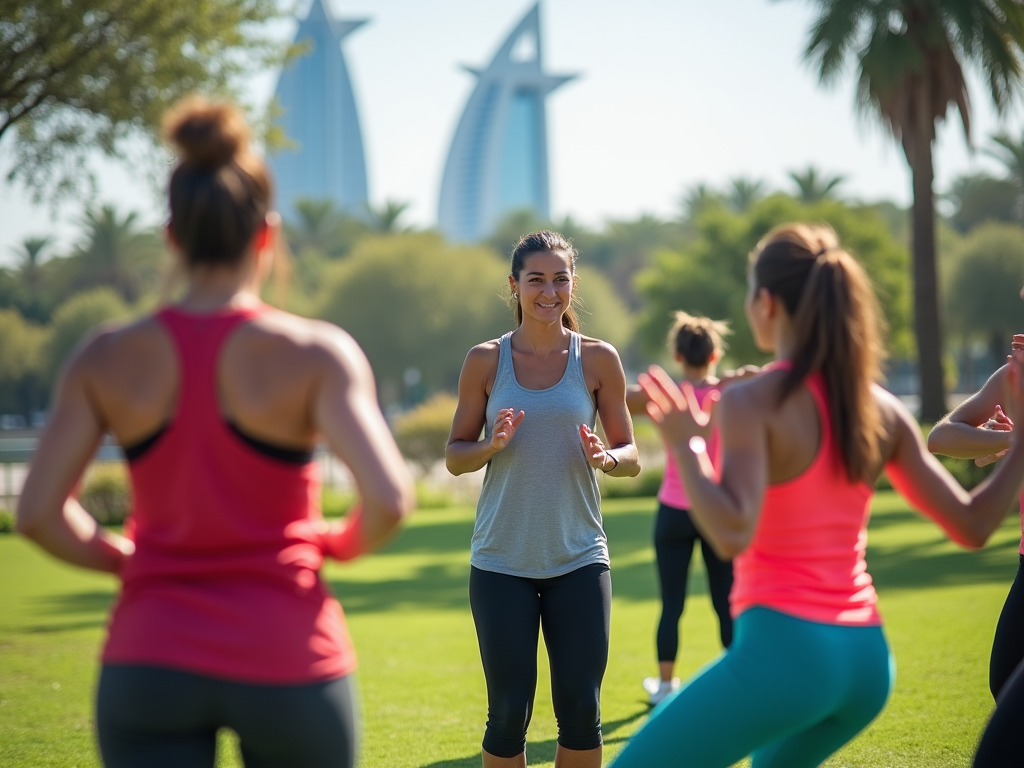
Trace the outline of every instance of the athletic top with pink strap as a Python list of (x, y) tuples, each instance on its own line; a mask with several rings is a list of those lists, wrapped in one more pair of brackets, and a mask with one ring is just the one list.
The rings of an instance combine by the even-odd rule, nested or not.
[[(666, 446), (666, 460), (664, 474), (657, 497), (659, 502), (674, 509), (688, 510), (690, 506), (690, 500), (681, 479), (677, 464), (670, 450)], [(713, 429), (707, 443), (707, 450), (714, 466), (718, 466), (719, 450), (718, 429)], [(717, 390), (717, 386), (694, 387), (694, 392), (698, 403), (703, 407), (704, 402), (710, 393)]]
[[(759, 521), (749, 548), (734, 559), (734, 584), (730, 599), (731, 611), (734, 617), (757, 605), (806, 620), (833, 625), (881, 625), (875, 589), (866, 568), (865, 554), (872, 488), (865, 483), (849, 481), (839, 448), (833, 439), (823, 376), (817, 372), (804, 381), (816, 404), (820, 423), (820, 446), (810, 466), (796, 478), (767, 487)], [(768, 370), (789, 367), (787, 360), (768, 366)]]
[(122, 571), (122, 591), (112, 616), (103, 663), (155, 666), (255, 684), (302, 684), (332, 679), (353, 672), (357, 663), (340, 606), (318, 576), (324, 557), (319, 531), (320, 474), (311, 454), (269, 447), (239, 431), (220, 414), (216, 379), (217, 361), (226, 338), (241, 324), (271, 309), (264, 306), (199, 315), (169, 307), (155, 316), (172, 338), (178, 357), (180, 394), (174, 419), (155, 436), (128, 451), (132, 487), (135, 552)]

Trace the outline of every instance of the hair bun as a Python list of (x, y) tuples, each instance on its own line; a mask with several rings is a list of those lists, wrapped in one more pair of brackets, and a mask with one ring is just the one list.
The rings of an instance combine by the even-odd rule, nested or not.
[(187, 98), (169, 111), (164, 120), (164, 133), (168, 140), (179, 152), (182, 164), (200, 168), (216, 169), (229, 163), (248, 148), (249, 130), (239, 109), (232, 104), (224, 102), (212, 102), (201, 96), (193, 96)]

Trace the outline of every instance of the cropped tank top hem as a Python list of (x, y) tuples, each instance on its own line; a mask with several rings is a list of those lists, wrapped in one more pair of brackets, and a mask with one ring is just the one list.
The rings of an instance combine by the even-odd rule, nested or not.
[(610, 560), (608, 556), (603, 554), (597, 554), (546, 571), (534, 572), (529, 572), (522, 569), (506, 567), (500, 564), (484, 562), (478, 562), (471, 556), (470, 565), (476, 569), (504, 575), (530, 579), (543, 579), (560, 577), (590, 565), (601, 564), (610, 566)]

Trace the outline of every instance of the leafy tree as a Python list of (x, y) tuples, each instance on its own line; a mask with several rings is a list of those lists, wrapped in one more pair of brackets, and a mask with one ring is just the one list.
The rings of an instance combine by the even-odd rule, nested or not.
[(936, 421), (946, 411), (942, 356), (943, 352), (936, 259), (932, 148), (938, 122), (943, 121), (951, 104), (957, 106), (968, 141), (970, 122), (968, 93), (963, 64), (977, 65), (997, 111), (1005, 111), (1024, 75), (1019, 54), (1024, 36), (1024, 5), (1017, 0), (848, 0), (815, 0), (820, 12), (811, 29), (804, 56), (816, 66), (822, 84), (835, 83), (846, 70), (848, 58), (856, 59), (858, 106), (876, 117), (900, 141), (911, 170), (913, 191), (913, 261), (914, 311), (921, 390), (921, 418)]
[(995, 178), (983, 172), (960, 176), (953, 180), (945, 197), (955, 206), (950, 221), (959, 232), (967, 232), (985, 221), (1002, 221), (1007, 222), (1017, 220), (1017, 210), (1020, 193), (1018, 186), (1011, 180)]
[(78, 291), (99, 286), (112, 287), (127, 303), (134, 303), (147, 285), (155, 284), (158, 280), (163, 249), (160, 239), (153, 231), (139, 227), (137, 213), (132, 212), (121, 218), (112, 206), (105, 205), (99, 211), (87, 210), (82, 220), (85, 230), (83, 243), (77, 246), (69, 260), (71, 290)]
[(855, 208), (836, 201), (823, 201), (813, 206), (804, 206), (792, 198), (777, 194), (763, 200), (742, 216), (724, 209), (711, 210), (697, 220), (698, 235), (695, 241), (680, 251), (662, 250), (656, 254), (654, 265), (637, 276), (637, 286), (645, 301), (645, 309), (639, 320), (638, 335), (645, 349), (654, 356), (660, 355), (673, 311), (680, 309), (731, 322), (735, 333), (730, 339), (730, 355), (739, 363), (763, 360), (763, 354), (757, 351), (744, 316), (743, 304), (746, 293), (749, 254), (771, 227), (789, 221), (825, 221), (835, 227), (844, 245), (864, 264), (878, 294), (889, 328), (889, 350), (896, 357), (906, 356), (912, 348), (909, 326), (909, 286), (906, 251), (892, 236), (885, 221), (868, 207)]
[(788, 175), (797, 187), (797, 197), (803, 204), (812, 204), (831, 197), (835, 191), (847, 178), (842, 175), (828, 175), (819, 171), (814, 165), (810, 165), (802, 172), (791, 171)]
[(1000, 365), (1008, 352), (1012, 335), (1024, 326), (1024, 306), (1019, 293), (1024, 282), (1024, 232), (1020, 227), (1002, 223), (989, 223), (976, 228), (966, 239), (953, 269), (951, 289), (948, 298), (949, 315), (951, 330), (965, 342), (982, 341), (988, 345), (994, 366)]
[[(504, 259), (510, 259), (512, 251), (523, 235), (546, 229), (558, 229), (553, 223), (539, 218), (534, 210), (529, 208), (508, 211), (499, 221), (491, 235), (487, 239), (485, 243)], [(568, 233), (563, 232), (567, 237)]]
[(111, 287), (100, 287), (74, 295), (55, 312), (51, 328), (51, 333), (45, 353), (44, 368), (47, 374), (47, 380), (52, 382), (68, 357), (82, 339), (94, 328), (104, 322), (123, 318), (128, 315), (128, 309), (117, 293)]
[(624, 354), (633, 339), (635, 322), (631, 312), (619, 293), (604, 274), (597, 269), (581, 263), (577, 268), (578, 286), (578, 314), (580, 318), (583, 333), (607, 341)]
[(15, 310), (0, 308), (0, 413), (17, 413), (25, 416), (28, 421), (34, 411), (43, 410), (46, 404), (47, 390), (43, 373), (44, 355), (48, 334), (44, 328), (27, 321)]
[(348, 330), (364, 349), (380, 382), (382, 402), (397, 402), (406, 370), (416, 368), (427, 391), (445, 389), (454, 391), (465, 356), (472, 345), (494, 338), (512, 327), (512, 314), (502, 297), (507, 294), (507, 265), (484, 248), (448, 246), (439, 235), (423, 233), (369, 238), (360, 242), (346, 260), (335, 265), (327, 279), (326, 298), (317, 315)]
[(124, 139), (132, 134), (154, 137), (167, 104), (192, 91), (225, 91), (257, 69), (282, 60), (285, 48), (271, 38), (264, 22), (283, 16), (275, 0), (41, 0), (0, 0), (0, 142), (9, 135), (9, 156), (17, 158), (8, 178), (24, 182), (37, 201), (49, 195), (54, 201), (72, 194), (89, 178), (86, 155), (97, 148), (112, 157), (124, 157)]
[(1015, 203), (1015, 213), (1018, 221), (1024, 221), (1024, 132), (1022, 132), (1021, 137), (1015, 140), (1007, 134), (1003, 133), (992, 136), (991, 141), (995, 146), (986, 152), (1001, 162), (1006, 168), (1008, 175), (1007, 180), (1014, 184), (1016, 188)]
[(693, 220), (709, 209), (725, 205), (725, 197), (719, 192), (702, 181), (688, 188), (682, 198), (681, 203), (684, 215), (688, 220)]
[(743, 213), (765, 196), (765, 184), (763, 180), (754, 180), (741, 177), (731, 180), (726, 200), (730, 208), (737, 213)]

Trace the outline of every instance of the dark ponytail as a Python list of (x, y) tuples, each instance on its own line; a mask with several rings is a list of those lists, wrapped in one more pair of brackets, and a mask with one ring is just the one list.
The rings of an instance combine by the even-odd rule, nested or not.
[[(523, 236), (513, 250), (511, 258), (511, 274), (517, 283), (527, 256), (534, 253), (550, 251), (563, 254), (568, 257), (572, 274), (572, 302), (562, 315), (562, 325), (572, 331), (580, 332), (580, 322), (574, 306), (577, 301), (577, 287), (576, 264), (578, 253), (569, 240), (557, 232), (544, 230)], [(514, 317), (517, 327), (523, 323), (522, 310), (519, 299), (515, 297)]]
[(791, 369), (785, 374), (780, 391), (780, 403), (796, 390), (811, 373), (822, 371), (828, 395), (831, 426), (850, 480), (872, 483), (880, 461), (880, 445), (883, 434), (881, 415), (871, 387), (881, 376), (882, 351), (876, 298), (862, 266), (840, 247), (835, 231), (826, 226), (791, 224), (776, 227), (760, 242), (751, 257), (755, 285), (780, 299), (793, 321), (796, 341)]

